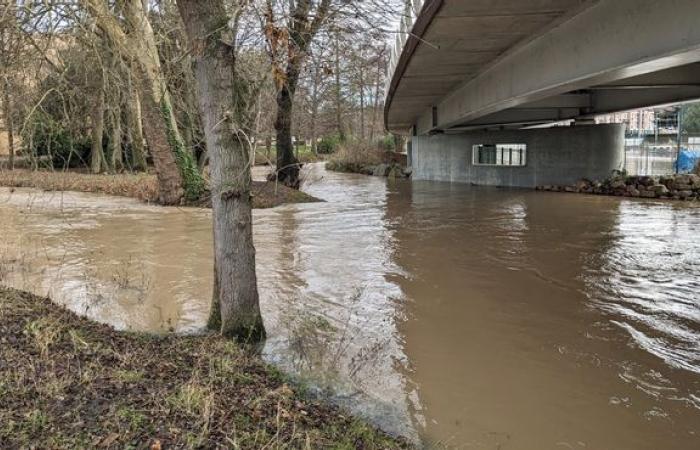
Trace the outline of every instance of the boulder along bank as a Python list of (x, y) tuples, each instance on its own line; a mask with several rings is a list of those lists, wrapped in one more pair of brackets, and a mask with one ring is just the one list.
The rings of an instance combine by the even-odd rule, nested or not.
[(616, 174), (603, 181), (593, 181), (585, 179), (580, 180), (574, 185), (543, 185), (535, 188), (540, 191), (557, 192), (582, 193), (587, 194), (642, 198), (696, 201), (700, 198), (700, 176), (693, 174), (681, 174), (661, 176), (629, 176), (622, 174)]

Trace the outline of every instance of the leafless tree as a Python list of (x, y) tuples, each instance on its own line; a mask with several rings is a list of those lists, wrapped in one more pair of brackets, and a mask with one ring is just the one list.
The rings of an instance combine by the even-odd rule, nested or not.
[(158, 176), (161, 202), (165, 204), (178, 204), (184, 196), (194, 199), (201, 195), (203, 188), (203, 181), (190, 153), (185, 147), (172, 105), (171, 94), (163, 73), (153, 30), (147, 15), (147, 11), (142, 0), (117, 0), (120, 15), (110, 9), (108, 3), (102, 0), (80, 0), (81, 5), (89, 12), (112, 46), (134, 62), (134, 66), (137, 70), (136, 79), (140, 87), (145, 134)]
[(246, 2), (234, 4), (232, 25), (222, 0), (179, 0), (178, 4), (189, 37), (196, 66), (195, 75), (199, 92), (199, 105), (209, 157), (214, 224), (215, 284), (209, 326), (220, 330), (224, 335), (246, 340), (259, 340), (266, 336), (260, 313), (255, 266), (255, 252), (252, 233), (250, 155), (251, 106), (255, 98), (255, 80), (248, 79), (240, 66), (242, 62), (237, 48), (236, 23)]

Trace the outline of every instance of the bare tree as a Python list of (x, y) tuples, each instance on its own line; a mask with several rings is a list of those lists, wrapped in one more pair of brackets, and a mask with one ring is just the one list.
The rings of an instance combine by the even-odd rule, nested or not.
[(93, 173), (100, 173), (107, 170), (106, 160), (103, 147), (104, 126), (105, 104), (105, 97), (104, 74), (101, 67), (98, 72), (97, 81), (94, 86), (95, 96), (92, 113), (92, 133), (91, 162), (91, 169)]
[(137, 72), (136, 79), (140, 85), (145, 134), (158, 176), (161, 202), (165, 204), (178, 204), (184, 195), (192, 199), (200, 196), (204, 187), (203, 181), (189, 151), (186, 150), (174, 113), (169, 89), (164, 78), (153, 31), (147, 16), (143, 0), (117, 0), (124, 17), (123, 23), (109, 8), (108, 3), (101, 0), (81, 0), (82, 4), (91, 14), (100, 28), (111, 42), (113, 47), (134, 61)]
[(128, 74), (127, 84), (131, 100), (126, 103), (126, 112), (125, 110), (127, 129), (127, 139), (130, 146), (132, 159), (131, 164), (133, 170), (145, 170), (147, 165), (144, 144), (140, 95), (133, 83), (131, 73)]
[[(214, 222), (215, 287), (209, 326), (218, 328), (224, 335), (245, 340), (259, 340), (264, 338), (265, 332), (260, 312), (255, 267), (255, 252), (252, 235), (250, 155), (248, 138), (252, 120), (251, 107), (255, 97), (250, 81), (243, 76), (239, 66), (235, 31), (230, 29), (228, 16), (222, 0), (179, 0), (178, 4), (190, 41), (195, 64), (195, 73), (199, 94), (199, 104), (210, 161), (211, 185)], [(235, 18), (241, 14), (242, 2), (235, 5)]]
[(0, 36), (0, 81), (2, 84), (2, 97), (4, 122), (8, 138), (9, 164), (10, 170), (14, 169), (15, 147), (15, 135), (14, 122), (15, 118), (12, 94), (12, 74), (11, 70), (15, 61), (19, 56), (17, 36), (17, 27), (16, 4), (14, 0), (0, 0)]
[(292, 116), (295, 94), (303, 65), (312, 41), (321, 27), (330, 16), (331, 0), (321, 0), (316, 4), (310, 0), (288, 0), (277, 2), (267, 0), (265, 14), (265, 34), (267, 38), (277, 89), (277, 117), (275, 123), (277, 142), (277, 179), (291, 187), (299, 187), (299, 165), (294, 153), (292, 138)]

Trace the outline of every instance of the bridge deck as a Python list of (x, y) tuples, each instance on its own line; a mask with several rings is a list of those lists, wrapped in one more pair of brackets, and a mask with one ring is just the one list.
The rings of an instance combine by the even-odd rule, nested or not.
[(675, 101), (700, 98), (700, 28), (693, 18), (700, 16), (700, 2), (692, 0), (532, 0), (429, 0), (407, 2), (407, 16), (401, 27), (413, 33), (400, 36), (391, 66), (385, 114), (386, 125), (391, 131), (406, 133), (415, 125), (419, 133), (449, 128), (537, 124)]

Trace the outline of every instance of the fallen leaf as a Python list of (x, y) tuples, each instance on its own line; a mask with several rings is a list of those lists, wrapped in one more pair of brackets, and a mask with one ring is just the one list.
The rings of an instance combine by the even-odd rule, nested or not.
[(108, 447), (112, 445), (119, 437), (119, 434), (115, 433), (110, 433), (106, 438), (102, 440), (100, 446), (104, 447)]

